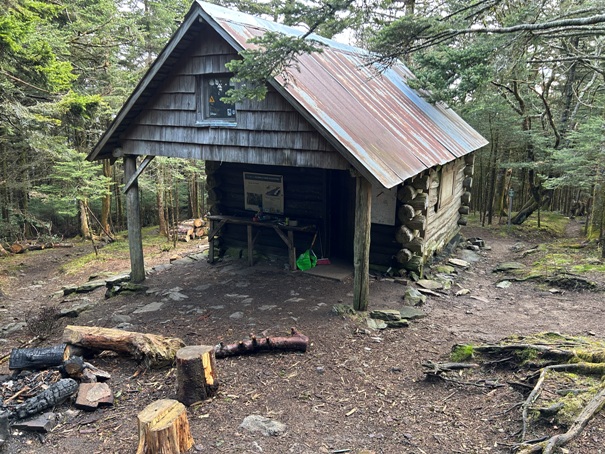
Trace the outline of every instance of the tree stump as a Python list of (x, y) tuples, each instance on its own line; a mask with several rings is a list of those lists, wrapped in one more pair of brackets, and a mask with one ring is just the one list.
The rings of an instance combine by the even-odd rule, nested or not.
[(216, 375), (215, 356), (215, 348), (211, 346), (190, 346), (179, 349), (176, 354), (177, 378), (177, 400), (187, 406), (206, 399), (214, 395), (218, 387), (218, 383)]
[(138, 415), (139, 442), (136, 454), (177, 454), (185, 452), (193, 446), (194, 441), (191, 435), (185, 407), (182, 403), (171, 399), (165, 399), (154, 402), (141, 411)]

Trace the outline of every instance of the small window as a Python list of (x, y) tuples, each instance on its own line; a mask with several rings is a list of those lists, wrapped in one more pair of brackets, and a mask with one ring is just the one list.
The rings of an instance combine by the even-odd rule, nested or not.
[(236, 113), (235, 104), (223, 102), (221, 99), (226, 96), (227, 91), (233, 87), (233, 83), (228, 75), (208, 75), (206, 76), (201, 76), (198, 86), (200, 95), (200, 101), (198, 107), (198, 121), (205, 123), (222, 122), (235, 123), (236, 117)]

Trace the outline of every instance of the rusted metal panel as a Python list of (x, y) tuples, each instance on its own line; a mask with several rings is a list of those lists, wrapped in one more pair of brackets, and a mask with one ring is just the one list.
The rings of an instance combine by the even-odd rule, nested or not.
[[(346, 149), (348, 157), (356, 168), (366, 169), (379, 183), (388, 188), (396, 185), (428, 168), (449, 162), (484, 145), (488, 142), (446, 106), (430, 104), (407, 85), (405, 81), (414, 76), (404, 65), (398, 64), (381, 73), (368, 67), (368, 52), (313, 35), (311, 36), (326, 46), (323, 52), (299, 56), (297, 68), (290, 71), (287, 78), (275, 79), (291, 97)], [(202, 2), (199, 2), (211, 23), (216, 23), (240, 48), (251, 48), (248, 39), (263, 34), (266, 30), (300, 36), (303, 32), (292, 28)]]

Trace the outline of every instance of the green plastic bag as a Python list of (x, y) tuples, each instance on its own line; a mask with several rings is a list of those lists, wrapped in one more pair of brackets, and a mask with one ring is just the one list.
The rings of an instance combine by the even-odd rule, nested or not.
[(316, 266), (317, 262), (317, 258), (314, 252), (310, 249), (300, 255), (296, 261), (297, 267), (303, 271), (308, 270)]

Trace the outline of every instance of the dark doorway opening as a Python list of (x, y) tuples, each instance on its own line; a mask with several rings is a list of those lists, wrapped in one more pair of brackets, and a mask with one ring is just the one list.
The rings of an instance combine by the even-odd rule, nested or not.
[(353, 261), (354, 224), (355, 204), (355, 180), (348, 171), (331, 170), (328, 175), (328, 194), (329, 198), (327, 203), (328, 211), (329, 238), (330, 250), (326, 252), (329, 253), (331, 257), (343, 259), (350, 262)]

